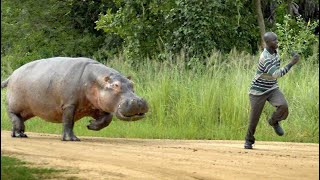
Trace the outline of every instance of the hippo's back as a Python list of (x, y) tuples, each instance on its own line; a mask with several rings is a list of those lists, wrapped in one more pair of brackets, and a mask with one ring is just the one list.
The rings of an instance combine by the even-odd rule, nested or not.
[(78, 58), (57, 57), (53, 58), (37, 60), (26, 64), (15, 70), (10, 77), (7, 94), (8, 107), (10, 111), (19, 112), (26, 115), (26, 117), (31, 116), (38, 116), (46, 120), (54, 122), (61, 122), (62, 108), (63, 105), (73, 103), (81, 96), (81, 88), (85, 78), (84, 71), (88, 64), (99, 64), (98, 62), (87, 58)]
[[(88, 58), (80, 58), (60, 57), (53, 57), (55, 58), (42, 59), (33, 61), (26, 64), (22, 66), (13, 72), (12, 76), (16, 75), (18, 76), (24, 74), (24, 76), (29, 76), (33, 75), (37, 76), (41, 74), (46, 74), (49, 72), (54, 72), (59, 74), (63, 74), (66, 72), (74, 71), (72, 72), (77, 73), (81, 73), (81, 69), (84, 65), (92, 63), (98, 63), (98, 62)], [(33, 74), (28, 74), (28, 73), (32, 73)]]

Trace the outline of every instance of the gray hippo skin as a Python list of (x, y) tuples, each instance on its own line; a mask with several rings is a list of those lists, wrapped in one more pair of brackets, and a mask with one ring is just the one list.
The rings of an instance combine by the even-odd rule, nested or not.
[(32, 117), (37, 116), (47, 121), (55, 123), (63, 123), (63, 131), (62, 140), (73, 141), (80, 141), (73, 132), (74, 122), (86, 116), (90, 116), (93, 118), (87, 128), (91, 130), (99, 130), (109, 125), (112, 120), (113, 114), (119, 119), (127, 121), (132, 121), (142, 119), (148, 111), (148, 107), (147, 102), (135, 94), (133, 88), (133, 82), (128, 78), (123, 76), (119, 72), (100, 63), (92, 59), (84, 58), (54, 57), (53, 58), (37, 60), (26, 64), (15, 70), (10, 77), (1, 83), (1, 88), (7, 87), (7, 111), (12, 123), (12, 137), (26, 137), (24, 122)]

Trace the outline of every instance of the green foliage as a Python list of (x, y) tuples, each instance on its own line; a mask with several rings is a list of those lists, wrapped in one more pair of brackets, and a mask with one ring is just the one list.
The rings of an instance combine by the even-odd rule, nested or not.
[(164, 19), (163, 14), (163, 10), (167, 5), (168, 1), (158, 4), (158, 1), (140, 0), (135, 1), (115, 1), (118, 9), (115, 13), (112, 8), (107, 10), (106, 15), (102, 15), (97, 23), (97, 29), (103, 29), (107, 33), (115, 34), (121, 37), (123, 40), (124, 51), (125, 55), (129, 57), (129, 59), (133, 59), (141, 57), (145, 57), (153, 53), (159, 52), (157, 48), (158, 47), (157, 40), (159, 40), (158, 37), (163, 37), (165, 28), (163, 26)]
[(318, 38), (315, 34), (314, 36), (314, 31), (315, 27), (319, 25), (319, 20), (311, 22), (306, 22), (300, 17), (295, 18), (297, 19), (292, 18), (290, 15), (286, 15), (285, 14), (284, 19), (282, 24), (278, 23), (276, 23), (276, 31), (275, 31), (278, 36), (279, 43), (279, 47), (282, 52), (283, 57), (287, 58), (288, 57), (289, 57), (292, 51), (294, 51), (298, 53), (304, 57), (306, 57), (310, 56), (314, 54), (314, 49), (312, 49), (316, 46), (319, 47), (319, 42)]
[[(28, 0), (24, 1), (12, 0), (1, 1), (1, 67), (10, 66), (13, 70), (28, 62), (38, 59), (56, 56), (92, 56), (96, 51), (104, 40), (103, 38), (94, 36), (91, 32), (87, 32), (74, 29), (72, 23), (71, 18), (68, 14), (67, 2), (63, 1), (56, 1), (52, 0), (46, 1), (38, 1)], [(1, 77), (5, 76), (10, 73), (8, 68), (4, 69), (2, 68), (1, 73)]]
[(97, 35), (102, 35), (102, 31), (97, 31), (95, 28), (95, 21), (97, 21), (101, 12), (105, 12), (106, 9), (110, 8), (115, 10), (115, 6), (113, 2), (108, 0), (102, 0), (98, 1), (94, 0), (87, 0), (83, 1), (75, 0), (67, 0), (68, 10), (69, 8), (68, 17), (71, 19), (73, 27), (76, 29), (78, 29), (83, 32), (90, 32)]
[(119, 0), (115, 2), (118, 9), (115, 13), (112, 9), (107, 10), (106, 14), (101, 16), (97, 23), (97, 29), (102, 29), (108, 33), (115, 33), (124, 39), (124, 52), (128, 57), (137, 59), (141, 57), (152, 56), (157, 55), (165, 51), (175, 54), (183, 50), (188, 53), (188, 57), (200, 57), (207, 56), (215, 48), (226, 52), (230, 51), (233, 47), (237, 47), (237, 49), (255, 52), (257, 45), (258, 30), (256, 26), (254, 14), (252, 9), (244, 9), (243, 7), (252, 7), (251, 1), (233, 1), (229, 0), (223, 1), (194, 1), (179, 0), (171, 1), (145, 0), (129, 1)]
[(91, 54), (85, 55), (88, 57), (92, 56), (94, 59), (98, 59), (102, 61), (106, 61), (118, 53), (123, 41), (120, 36), (113, 33), (105, 33), (101, 30), (97, 30), (95, 22), (99, 19), (99, 14), (106, 11), (106, 9), (110, 9), (112, 12), (116, 12), (117, 9), (115, 4), (113, 1), (105, 0), (98, 0), (100, 1), (92, 0), (81, 1), (77, 0), (68, 0), (67, 6), (68, 12), (67, 11), (68, 18), (74, 29), (75, 29), (82, 33), (89, 34), (93, 39), (86, 41), (89, 44), (95, 44), (95, 49), (92, 50)]
[[(274, 9), (276, 15), (275, 20), (276, 23), (283, 23), (285, 15), (289, 14), (288, 9), (288, 2), (285, 0), (276, 0), (278, 1), (274, 2), (276, 5), (275, 4), (276, 8), (275, 11)], [(269, 28), (275, 27), (274, 26), (274, 23), (273, 22), (272, 27)]]
[(29, 180), (44, 179), (57, 178), (57, 174), (56, 173), (62, 172), (65, 170), (59, 170), (48, 168), (40, 168), (28, 167), (26, 162), (20, 160), (12, 157), (6, 156), (1, 155), (1, 179), (10, 180)]
[(198, 1), (176, 0), (176, 7), (172, 8), (165, 17), (165, 22), (169, 28), (167, 47), (170, 50), (176, 53), (183, 49), (191, 55), (189, 56), (209, 55), (213, 49), (217, 49), (223, 52), (228, 52), (235, 47), (240, 50), (244, 50), (250, 52), (255, 51), (256, 44), (251, 42), (257, 40), (255, 37), (258, 33), (253, 12), (250, 10), (243, 11), (243, 6), (248, 6), (252, 7), (252, 3), (249, 1)]

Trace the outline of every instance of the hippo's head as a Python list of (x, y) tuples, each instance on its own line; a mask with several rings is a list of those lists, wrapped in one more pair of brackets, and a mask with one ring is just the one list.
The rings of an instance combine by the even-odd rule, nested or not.
[(96, 86), (96, 98), (97, 104), (99, 108), (106, 112), (111, 112), (115, 114), (118, 119), (128, 121), (133, 121), (141, 119), (145, 117), (145, 115), (148, 111), (148, 105), (146, 101), (139, 97), (134, 93), (133, 84), (130, 77), (125, 77), (119, 74), (114, 74), (116, 75), (112, 75), (99, 78), (98, 88)]

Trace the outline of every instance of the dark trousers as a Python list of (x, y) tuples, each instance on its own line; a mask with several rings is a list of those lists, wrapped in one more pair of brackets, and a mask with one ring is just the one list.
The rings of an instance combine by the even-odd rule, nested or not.
[(251, 110), (249, 120), (249, 124), (245, 140), (250, 142), (253, 143), (255, 142), (254, 133), (255, 135), (256, 128), (266, 101), (268, 101), (272, 106), (276, 107), (276, 109), (273, 113), (270, 119), (270, 123), (271, 125), (275, 124), (280, 121), (286, 119), (288, 115), (288, 104), (284, 96), (281, 91), (277, 88), (265, 94), (261, 95), (249, 95), (251, 107)]

